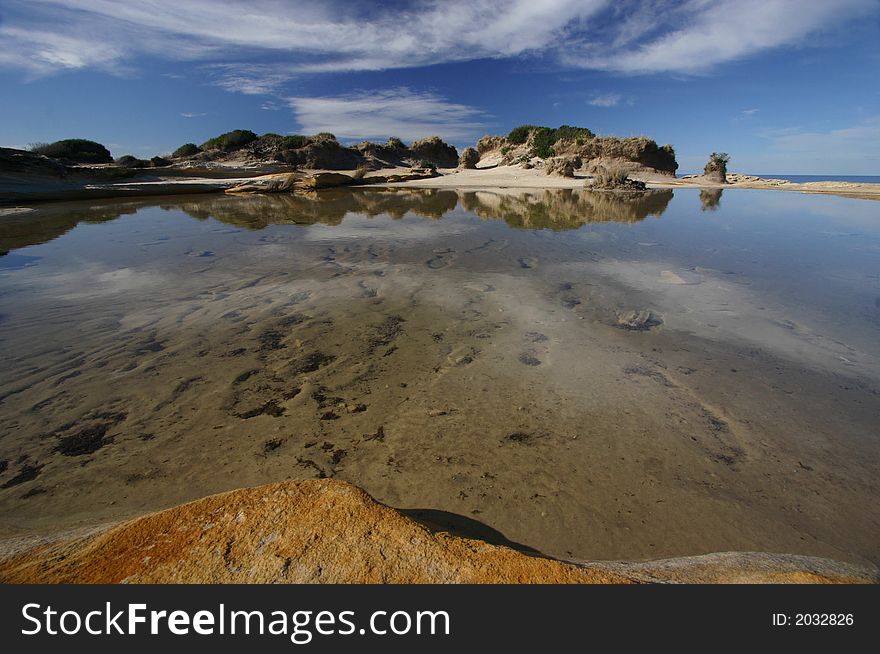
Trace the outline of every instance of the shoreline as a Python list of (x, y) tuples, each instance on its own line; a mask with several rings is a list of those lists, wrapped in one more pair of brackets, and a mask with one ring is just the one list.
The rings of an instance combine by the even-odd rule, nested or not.
[[(126, 199), (172, 195), (201, 195), (215, 193), (283, 193), (291, 190), (275, 190), (294, 174), (299, 181), (322, 176), (351, 176), (348, 171), (308, 170), (300, 171), (278, 171), (276, 165), (268, 170), (230, 166), (223, 168), (198, 170), (196, 175), (188, 175), (186, 169), (173, 169), (152, 174), (139, 181), (136, 176), (117, 181), (104, 179), (85, 179), (79, 183), (59, 182), (42, 179), (19, 179), (10, 184), (0, 180), (0, 217), (21, 213), (22, 206), (39, 203), (105, 199)], [(507, 188), (541, 190), (589, 189), (590, 175), (581, 174), (574, 177), (549, 176), (539, 169), (525, 169), (519, 166), (495, 166), (472, 169), (441, 169), (436, 176), (398, 181), (385, 181), (386, 177), (407, 175), (410, 169), (388, 168), (370, 172), (361, 179), (340, 183), (338, 179), (331, 185), (357, 188), (472, 189)], [(691, 188), (704, 191), (741, 189), (792, 191), (880, 201), (880, 184), (833, 181), (819, 181), (802, 183), (731, 173), (727, 183), (710, 182), (698, 176), (675, 178), (663, 174), (643, 171), (632, 173), (631, 178), (644, 182), (649, 190)]]

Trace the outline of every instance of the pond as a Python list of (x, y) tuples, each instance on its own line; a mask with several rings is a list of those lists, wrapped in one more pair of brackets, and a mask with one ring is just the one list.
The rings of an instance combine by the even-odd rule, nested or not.
[(564, 559), (643, 559), (731, 550), (790, 552), (877, 564), (880, 554), (880, 202), (777, 191), (663, 189), (640, 195), (576, 191), (331, 190), (311, 195), (201, 196), (48, 204), (0, 218), (0, 535), (64, 530), (126, 518), (225, 490), (292, 478), (333, 477), (356, 483), (381, 501), (444, 528), (498, 538)]

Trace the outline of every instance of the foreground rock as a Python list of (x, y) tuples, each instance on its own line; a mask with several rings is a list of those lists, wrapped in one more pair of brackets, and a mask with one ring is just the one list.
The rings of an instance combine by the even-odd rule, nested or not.
[(729, 553), (642, 563), (592, 563), (580, 565), (530, 556), (508, 548), (432, 530), (379, 503), (354, 485), (326, 479), (284, 482), (220, 494), (81, 536), (41, 542), (35, 539), (16, 539), (0, 543), (0, 581), (11, 583), (530, 583), (748, 582), (797, 583), (877, 582), (877, 570), (809, 557), (746, 553)]

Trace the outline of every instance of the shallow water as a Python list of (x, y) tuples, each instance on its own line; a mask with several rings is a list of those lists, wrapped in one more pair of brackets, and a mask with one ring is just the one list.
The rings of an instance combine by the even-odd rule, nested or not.
[(50, 531), (114, 520), (228, 489), (290, 478), (333, 476), (356, 483), (386, 503), (454, 531), (518, 543), (551, 555), (574, 559), (645, 558), (728, 550), (785, 551), (876, 563), (880, 558), (880, 441), (880, 208), (872, 201), (768, 191), (657, 191), (635, 198), (606, 193), (493, 191), (339, 191), (306, 196), (195, 196), (121, 202), (52, 204), (0, 219), (0, 464), (0, 513), (4, 532)]

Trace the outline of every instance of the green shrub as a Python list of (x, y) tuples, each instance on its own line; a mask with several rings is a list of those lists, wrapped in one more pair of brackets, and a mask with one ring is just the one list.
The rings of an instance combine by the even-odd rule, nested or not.
[(186, 143), (175, 150), (172, 154), (173, 157), (187, 157), (192, 156), (202, 151), (198, 146), (193, 143)]
[(521, 125), (511, 130), (507, 137), (508, 142), (515, 144), (524, 144), (528, 139), (530, 132), (538, 126), (532, 125)]
[(150, 159), (149, 163), (153, 167), (164, 167), (172, 165), (171, 161), (163, 157), (159, 156), (155, 156)]
[(509, 146), (505, 145), (500, 148), (500, 151), (502, 155), (506, 155), (510, 152), (512, 148)]
[(131, 155), (125, 155), (116, 159), (115, 163), (120, 166), (128, 168), (144, 168), (150, 166), (149, 161), (143, 160)]
[(563, 125), (555, 129), (542, 126), (528, 125), (522, 125), (513, 129), (507, 137), (508, 143), (519, 144), (527, 143), (531, 134), (533, 140), (532, 154), (544, 158), (555, 156), (555, 152), (552, 146), (558, 141), (563, 140), (576, 142), (579, 146), (583, 145), (589, 140), (595, 138), (595, 134), (587, 128), (567, 125)]
[(282, 137), (282, 148), (285, 149), (293, 149), (291, 150), (299, 149), (309, 144), (309, 138), (301, 135), (290, 135)]
[(565, 140), (572, 140), (576, 141), (578, 145), (582, 145), (589, 139), (595, 138), (595, 134), (587, 128), (567, 125), (563, 125), (555, 130), (554, 129), (555, 135), (554, 141)]
[(201, 150), (212, 150), (219, 149), (228, 152), (238, 149), (252, 142), (258, 138), (256, 134), (249, 130), (233, 130), (208, 140), (201, 145)]
[(546, 159), (555, 155), (552, 145), (556, 142), (556, 130), (544, 127), (537, 127), (534, 131), (532, 150), (533, 155)]
[(113, 159), (106, 147), (99, 143), (84, 139), (67, 139), (48, 144), (38, 144), (30, 150), (35, 153), (49, 157), (64, 159), (77, 163), (113, 163)]

